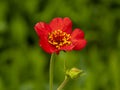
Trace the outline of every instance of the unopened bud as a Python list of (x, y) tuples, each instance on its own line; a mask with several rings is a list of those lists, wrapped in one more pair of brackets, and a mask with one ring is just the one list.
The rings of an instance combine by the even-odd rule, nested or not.
[(66, 71), (66, 75), (68, 76), (72, 79), (77, 79), (79, 76), (80, 78), (80, 76), (83, 72), (84, 71), (77, 68), (73, 68), (71, 69)]

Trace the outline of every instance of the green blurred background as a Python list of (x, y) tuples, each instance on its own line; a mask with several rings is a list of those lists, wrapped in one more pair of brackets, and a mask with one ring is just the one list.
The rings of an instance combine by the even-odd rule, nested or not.
[(65, 53), (61, 51), (60, 55), (56, 56), (54, 70), (54, 86), (55, 90), (58, 85), (63, 81), (64, 77), (64, 60), (66, 60), (66, 64), (68, 68), (77, 67), (85, 71), (86, 75), (76, 80), (71, 80), (63, 90), (120, 90), (120, 0), (0, 0), (0, 90), (49, 90), (49, 61), (50, 55), (45, 52), (39, 47), (38, 42), (38, 37), (35, 32), (33, 26), (39, 21), (43, 21), (48, 22), (55, 17), (66, 17), (66, 16), (71, 18), (73, 22), (73, 29), (76, 27), (81, 28), (85, 33), (85, 38), (87, 39), (88, 43), (85, 49), (81, 51), (74, 51)]

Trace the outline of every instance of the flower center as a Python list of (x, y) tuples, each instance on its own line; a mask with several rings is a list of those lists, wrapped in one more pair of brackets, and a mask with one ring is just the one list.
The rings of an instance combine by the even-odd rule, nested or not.
[(48, 42), (53, 45), (58, 49), (59, 49), (63, 46), (66, 46), (67, 44), (67, 46), (71, 44), (70, 38), (71, 38), (70, 34), (66, 34), (68, 33), (61, 31), (63, 30), (56, 30), (50, 33), (49, 34), (48, 38)]

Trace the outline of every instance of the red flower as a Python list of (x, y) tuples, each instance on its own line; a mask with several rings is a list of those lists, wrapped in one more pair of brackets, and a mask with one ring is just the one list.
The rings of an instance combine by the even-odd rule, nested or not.
[(72, 24), (71, 20), (67, 17), (63, 18), (64, 19), (60, 18), (55, 18), (48, 24), (47, 24), (44, 22), (39, 22), (35, 25), (34, 29), (35, 27), (35, 30), (37, 33), (40, 39), (40, 43), (39, 43), (40, 45), (46, 52), (51, 53), (60, 53), (58, 52), (62, 50), (66, 51), (75, 50), (79, 50), (83, 49), (86, 45), (86, 40), (84, 38), (84, 32), (81, 30), (77, 28), (72, 32)]

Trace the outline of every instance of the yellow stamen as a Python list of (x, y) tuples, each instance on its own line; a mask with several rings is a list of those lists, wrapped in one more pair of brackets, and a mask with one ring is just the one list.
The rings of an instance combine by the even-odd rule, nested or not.
[(71, 43), (70, 38), (71, 40), (71, 35), (66, 33), (67, 32), (63, 32), (62, 30), (56, 30), (48, 34), (49, 35), (48, 38), (48, 42), (52, 45), (56, 47), (58, 49), (59, 49), (63, 46), (69, 46)]

